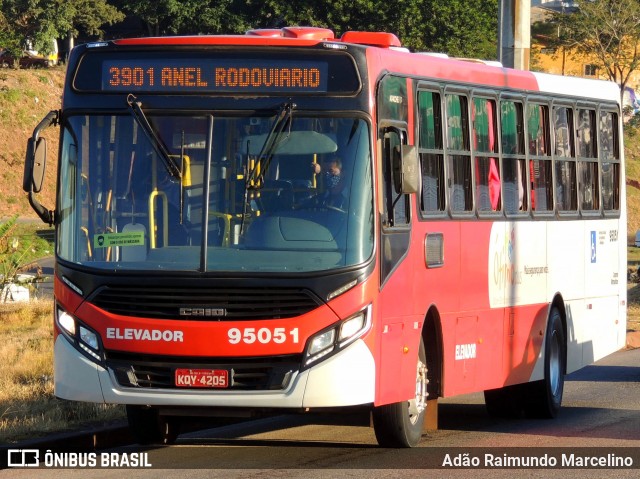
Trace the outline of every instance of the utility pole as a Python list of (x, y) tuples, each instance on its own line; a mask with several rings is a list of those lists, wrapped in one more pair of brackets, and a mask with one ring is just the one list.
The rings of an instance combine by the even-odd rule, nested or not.
[(498, 60), (506, 67), (527, 70), (529, 69), (530, 54), (530, 20), (531, 0), (499, 0), (498, 50)]

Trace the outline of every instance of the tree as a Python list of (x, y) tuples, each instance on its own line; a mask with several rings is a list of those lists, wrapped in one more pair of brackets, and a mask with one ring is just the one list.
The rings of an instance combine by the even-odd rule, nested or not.
[(50, 52), (52, 43), (56, 38), (65, 37), (69, 35), (76, 35), (78, 27), (90, 34), (101, 34), (100, 27), (104, 24), (122, 20), (123, 16), (117, 9), (107, 3), (107, 0), (0, 0), (0, 44), (12, 53), (15, 58), (19, 58), (27, 45), (38, 51), (45, 53)]
[(498, 0), (403, 0), (391, 1), (369, 0), (334, 0), (329, 8), (324, 0), (264, 0), (246, 0), (246, 4), (254, 12), (254, 28), (278, 28), (288, 25), (305, 25), (331, 28), (339, 35), (350, 30), (383, 31), (394, 33), (400, 38), (404, 46), (417, 51), (439, 51), (455, 56), (495, 59), (497, 55), (496, 45), (498, 14)]
[(418, 32), (424, 31), (422, 38), (424, 45), (436, 51), (445, 52), (452, 56), (491, 59), (497, 59), (498, 0), (429, 0), (427, 14), (422, 24), (416, 25)]
[(47, 7), (50, 11), (52, 5), (44, 6), (39, 1), (33, 2), (26, 0), (0, 0), (0, 43), (4, 49), (8, 50), (16, 59), (20, 58), (25, 47), (28, 41), (35, 45), (40, 46), (50, 42), (52, 38), (48, 22), (44, 21), (48, 16)]
[(578, 10), (574, 13), (565, 15), (555, 14), (552, 21), (558, 26), (558, 42), (552, 47), (557, 49), (563, 47), (594, 59), (593, 63), (598, 65), (605, 74), (609, 80), (615, 81), (621, 88), (621, 99), (631, 75), (640, 65), (640, 2), (636, 0), (595, 0), (581, 2)]
[(106, 0), (72, 0), (66, 8), (67, 28), (67, 33), (71, 36), (76, 36), (81, 32), (88, 35), (101, 37), (104, 33), (102, 27), (106, 25), (111, 25), (124, 19), (124, 14)]
[(113, 4), (129, 15), (139, 18), (145, 25), (148, 35), (153, 36), (183, 34), (203, 34), (240, 33), (249, 26), (244, 18), (256, 13), (247, 8), (244, 0), (158, 0), (154, 1), (142, 0), (110, 0)]
[(395, 33), (408, 48), (421, 51), (434, 50), (453, 55), (495, 59), (497, 54), (496, 47), (498, 8), (498, 0), (333, 0), (330, 4), (325, 0), (186, 0), (110, 0), (113, 4), (129, 15), (141, 18), (149, 35), (194, 34), (241, 34), (250, 29), (259, 28), (278, 28), (298, 25), (331, 28), (338, 36), (349, 30), (384, 31)]

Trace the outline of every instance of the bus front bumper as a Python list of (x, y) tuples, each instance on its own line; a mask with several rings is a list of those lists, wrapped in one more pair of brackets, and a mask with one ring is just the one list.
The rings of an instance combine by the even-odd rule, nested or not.
[(64, 399), (100, 403), (125, 404), (129, 405), (258, 408), (313, 408), (351, 406), (373, 403), (375, 398), (375, 362), (370, 350), (360, 338), (338, 353), (301, 372), (296, 372), (287, 387), (283, 390), (239, 391), (226, 390), (174, 389), (127, 387), (120, 386), (116, 380), (113, 372), (89, 360), (75, 349), (63, 336), (59, 335), (56, 340), (54, 350), (54, 364), (55, 396)]

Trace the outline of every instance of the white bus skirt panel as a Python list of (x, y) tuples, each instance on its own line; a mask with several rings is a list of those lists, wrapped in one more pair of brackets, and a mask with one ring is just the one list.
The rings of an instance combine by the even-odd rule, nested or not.
[(182, 389), (155, 389), (127, 388), (119, 385), (112, 373), (84, 357), (60, 334), (54, 348), (55, 394), (58, 398), (87, 402), (160, 406), (197, 406), (259, 408), (291, 408), (348, 406), (373, 403), (375, 398), (375, 364), (372, 354), (362, 340), (358, 340), (335, 355), (300, 373), (295, 374), (287, 390), (277, 391), (245, 391)]

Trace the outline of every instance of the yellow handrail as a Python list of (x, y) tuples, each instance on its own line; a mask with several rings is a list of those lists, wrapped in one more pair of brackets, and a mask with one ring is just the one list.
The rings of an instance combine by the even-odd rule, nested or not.
[(157, 248), (157, 243), (156, 236), (157, 232), (155, 204), (156, 197), (160, 197), (162, 201), (163, 219), (163, 245), (168, 246), (168, 202), (167, 195), (161, 191), (154, 190), (150, 193), (149, 200), (149, 224), (150, 246), (152, 248)]
[(220, 212), (210, 211), (209, 214), (210, 217), (215, 217), (222, 218), (224, 222), (224, 232), (223, 237), (222, 246), (228, 247), (231, 242), (231, 220), (233, 217), (232, 215)]

